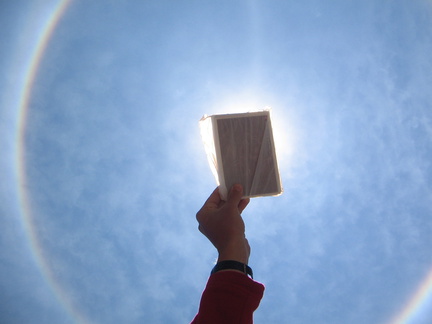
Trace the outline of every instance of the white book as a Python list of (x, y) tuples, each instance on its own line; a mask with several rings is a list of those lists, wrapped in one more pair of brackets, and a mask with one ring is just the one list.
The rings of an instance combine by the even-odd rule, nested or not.
[(282, 194), (282, 188), (277, 161), (269, 110), (254, 112), (205, 116), (200, 121), (200, 129), (210, 166), (216, 179), (222, 199), (226, 200), (229, 189), (236, 183), (243, 185), (244, 197), (275, 196)]

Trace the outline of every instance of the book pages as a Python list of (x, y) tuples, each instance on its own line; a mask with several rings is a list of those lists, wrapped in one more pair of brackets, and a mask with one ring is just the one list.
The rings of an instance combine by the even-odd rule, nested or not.
[(282, 190), (275, 150), (270, 117), (270, 111), (264, 111), (236, 114), (205, 116), (200, 121), (201, 133), (211, 168), (216, 179), (222, 199), (226, 200), (229, 189), (236, 183), (243, 185), (244, 197), (274, 196), (281, 194)]

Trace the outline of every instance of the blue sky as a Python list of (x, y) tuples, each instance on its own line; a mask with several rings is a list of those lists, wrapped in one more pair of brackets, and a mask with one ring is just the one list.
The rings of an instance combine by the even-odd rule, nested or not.
[[(432, 3), (428, 1), (107, 1), (72, 1), (57, 25), (40, 62), (31, 91), (25, 131), (25, 187), (21, 189), (17, 179), (16, 140), (20, 95), (38, 32), (58, 3), (57, 1), (1, 1), (0, 6), (0, 40), (3, 45), (0, 54), (0, 165), (3, 170), (0, 174), (0, 323), (188, 323), (197, 311), (200, 296), (216, 257), (214, 249), (198, 231), (195, 214), (215, 186), (200, 137), (198, 123), (202, 115), (250, 110), (271, 106), (284, 194), (280, 197), (254, 198), (244, 213), (247, 236), (252, 248), (250, 264), (257, 280), (266, 284), (265, 295), (255, 315), (255, 323), (393, 324), (432, 269), (432, 58)], [(427, 324), (432, 317), (432, 296), (428, 298), (405, 324)], [(26, 192), (31, 210), (24, 216), (19, 193)], [(31, 218), (31, 231), (25, 228)]]

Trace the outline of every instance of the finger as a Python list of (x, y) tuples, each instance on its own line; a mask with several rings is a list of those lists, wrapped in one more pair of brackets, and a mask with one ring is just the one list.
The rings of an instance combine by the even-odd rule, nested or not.
[(204, 206), (209, 206), (213, 205), (217, 207), (221, 201), (221, 198), (219, 192), (219, 188), (217, 187), (212, 193), (209, 197), (204, 204)]
[(241, 185), (239, 184), (235, 184), (231, 189), (228, 195), (228, 198), (227, 203), (232, 205), (235, 206), (239, 206), (243, 194), (243, 190)]
[(246, 208), (250, 201), (249, 197), (244, 199), (240, 200), (240, 202), (238, 206), (239, 213), (241, 214), (245, 208)]

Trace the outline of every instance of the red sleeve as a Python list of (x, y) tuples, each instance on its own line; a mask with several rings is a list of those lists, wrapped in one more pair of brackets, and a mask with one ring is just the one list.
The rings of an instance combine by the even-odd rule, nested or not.
[(191, 324), (248, 324), (253, 323), (253, 313), (258, 307), (264, 292), (264, 285), (253, 280), (244, 274), (234, 271), (220, 271), (210, 276), (202, 296), (198, 313)]

